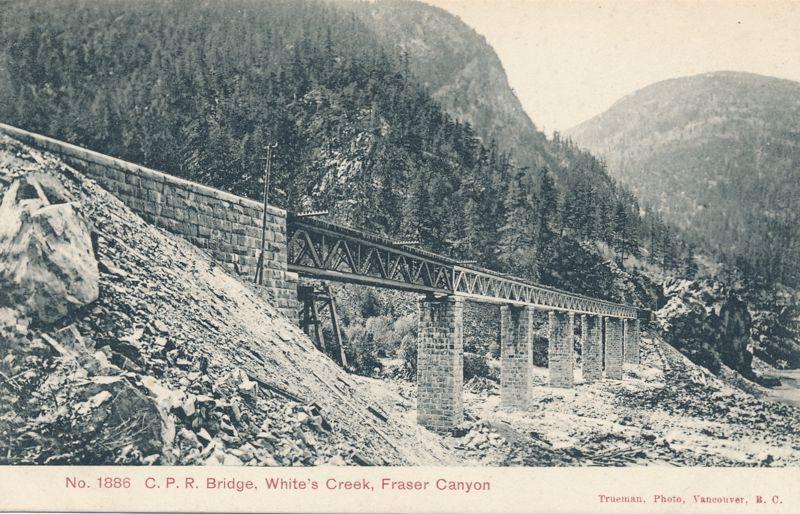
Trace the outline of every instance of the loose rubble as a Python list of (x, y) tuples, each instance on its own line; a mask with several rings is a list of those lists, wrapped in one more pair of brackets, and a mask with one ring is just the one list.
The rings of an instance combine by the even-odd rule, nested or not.
[(495, 381), (485, 377), (475, 376), (464, 383), (464, 389), (469, 392), (483, 395), (498, 394), (499, 388), (499, 384)]

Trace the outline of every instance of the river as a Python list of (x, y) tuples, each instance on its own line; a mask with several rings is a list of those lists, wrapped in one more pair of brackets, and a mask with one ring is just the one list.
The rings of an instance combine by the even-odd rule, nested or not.
[(795, 406), (800, 407), (800, 369), (795, 370), (777, 370), (765, 372), (764, 375), (777, 378), (781, 380), (781, 386), (769, 389), (768, 398), (780, 402)]

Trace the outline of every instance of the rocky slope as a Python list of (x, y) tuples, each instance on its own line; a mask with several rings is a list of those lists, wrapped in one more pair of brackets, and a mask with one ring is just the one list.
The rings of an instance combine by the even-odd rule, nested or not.
[[(334, 464), (434, 464), (453, 460), (438, 441), (403, 416), (383, 421), (375, 397), (319, 352), (297, 327), (271, 307), (266, 292), (229, 274), (197, 248), (146, 223), (101, 188), (53, 158), (4, 137), (0, 141), (0, 190), (6, 215), (13, 209), (21, 223), (8, 224), (5, 216), (0, 241), (0, 310), (3, 314), (0, 371), (0, 462), (7, 464), (40, 463), (102, 464), (137, 463), (287, 465)], [(37, 286), (49, 296), (25, 302), (16, 296), (21, 286)], [(59, 306), (57, 313), (39, 308), (45, 304)]]
[(665, 306), (656, 312), (657, 319), (669, 342), (692, 360), (717, 374), (724, 363), (748, 378), (754, 377), (751, 366), (752, 356), (750, 348), (751, 317), (745, 302), (737, 295), (718, 282), (694, 282), (687, 280), (667, 280), (663, 287), (667, 302)]
[(794, 287), (800, 284), (800, 246), (796, 245), (800, 234), (800, 193), (797, 171), (800, 160), (800, 133), (796, 124), (800, 111), (800, 83), (740, 72), (718, 72), (668, 80), (651, 85), (621, 99), (608, 110), (567, 132), (575, 141), (606, 159), (611, 174), (632, 188), (643, 203), (656, 207), (668, 220), (676, 223), (749, 275)]
[(754, 355), (779, 369), (800, 369), (800, 291), (784, 287), (777, 287), (770, 291), (764, 292), (752, 302), (752, 308), (754, 347)]
[(666, 340), (697, 363), (717, 373), (723, 363), (750, 379), (762, 380), (753, 375), (752, 361), (754, 356), (779, 369), (798, 368), (800, 349), (797, 342), (798, 334), (796, 320), (798, 315), (796, 295), (782, 288), (758, 302), (744, 302), (742, 290), (736, 291), (720, 281), (709, 279), (686, 280), (669, 278), (662, 283), (662, 292), (665, 305), (655, 313)]

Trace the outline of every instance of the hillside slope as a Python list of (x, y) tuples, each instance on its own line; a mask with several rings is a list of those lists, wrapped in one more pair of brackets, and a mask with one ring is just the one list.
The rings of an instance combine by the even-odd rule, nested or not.
[[(267, 291), (235, 278), (196, 247), (145, 222), (106, 191), (56, 159), (2, 136), (0, 142), (0, 195), (14, 180), (41, 173), (63, 184), (67, 195), (92, 224), (100, 268), (99, 299), (51, 324), (32, 325), (18, 341), (3, 338), (0, 372), (15, 379), (0, 391), (0, 434), (0, 462), (7, 464), (40, 463), (98, 464), (125, 463), (159, 463), (192, 464), (215, 463), (272, 465), (321, 464), (439, 464), (453, 461), (440, 443), (415, 424), (413, 417), (391, 416), (387, 424), (367, 409), (382, 408), (368, 388), (358, 383), (314, 347), (311, 341), (291, 322), (270, 305)], [(102, 412), (122, 413), (119, 417), (134, 419), (136, 414), (125, 395), (157, 402), (165, 426), (159, 446), (147, 441), (136, 444), (136, 424), (96, 416)], [(79, 349), (77, 359), (48, 347), (48, 342), (68, 339)], [(136, 389), (111, 400), (107, 394), (121, 380)], [(9, 307), (2, 296), (0, 307)]]
[(526, 112), (510, 85), (502, 63), (493, 48), (485, 38), (455, 15), (443, 9), (415, 0), (381, 0), (374, 2), (339, 0), (336, 5), (347, 5), (365, 24), (373, 28), (378, 39), (388, 51), (400, 54), (415, 79), (427, 88), (431, 95), (449, 115), (458, 120), (468, 123), (485, 144), (496, 144), (502, 152), (508, 153), (517, 166), (537, 172), (544, 167), (552, 172), (563, 195), (576, 188), (578, 183), (590, 184), (598, 193), (595, 202), (602, 203), (607, 198), (620, 199), (623, 195), (612, 183), (600, 162), (583, 150), (565, 142), (557, 135), (550, 139), (542, 132)]
[[(678, 231), (650, 212), (642, 213), (636, 197), (618, 184), (607, 174), (604, 163), (588, 152), (555, 134), (549, 140), (536, 126), (525, 111), (509, 84), (503, 65), (487, 40), (455, 15), (422, 2), (391, 0), (367, 2), (341, 0), (334, 4), (348, 6), (368, 26), (372, 27), (376, 36), (388, 52), (400, 54), (403, 64), (450, 116), (466, 124), (486, 144), (506, 154), (517, 167), (498, 179), (509, 185), (503, 193), (507, 204), (517, 203), (516, 192), (526, 189), (525, 181), (537, 184), (528, 194), (526, 210), (540, 210), (539, 219), (525, 220), (507, 225), (499, 228), (511, 234), (509, 229), (524, 233), (517, 238), (534, 240), (510, 260), (523, 265), (512, 271), (518, 274), (530, 273), (527, 269), (535, 269), (534, 277), (546, 284), (602, 296), (608, 287), (600, 284), (602, 277), (594, 276), (587, 282), (566, 278), (579, 268), (587, 271), (599, 269), (586, 261), (605, 261), (591, 245), (588, 253), (578, 249), (578, 243), (604, 242), (613, 249), (620, 264), (626, 254), (644, 251), (649, 262), (672, 274), (686, 273), (691, 267), (691, 250)], [(542, 217), (559, 232), (555, 240), (541, 236), (546, 230), (531, 228), (543, 224)], [(555, 191), (546, 191), (547, 180), (555, 184)], [(576, 262), (576, 266), (563, 265), (568, 261)], [(550, 209), (547, 203), (555, 203), (556, 209)]]
[(653, 206), (667, 218), (713, 249), (728, 262), (741, 268), (748, 277), (795, 286), (800, 284), (800, 131), (797, 124), (800, 113), (800, 83), (740, 72), (718, 72), (668, 80), (651, 85), (621, 99), (606, 112), (572, 129), (568, 134), (578, 143), (606, 159), (610, 173), (629, 186), (645, 204)]

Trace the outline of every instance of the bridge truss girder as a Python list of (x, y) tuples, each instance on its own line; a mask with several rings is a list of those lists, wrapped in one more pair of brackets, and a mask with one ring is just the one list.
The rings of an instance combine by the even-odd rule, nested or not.
[(637, 308), (532, 284), (518, 278), (475, 267), (464, 266), (452, 259), (434, 253), (397, 244), (384, 238), (320, 220), (293, 216), (290, 212), (287, 224), (288, 270), (306, 277), (431, 294), (456, 295), (472, 301), (505, 304), (528, 305), (543, 309), (626, 318), (637, 318)]

